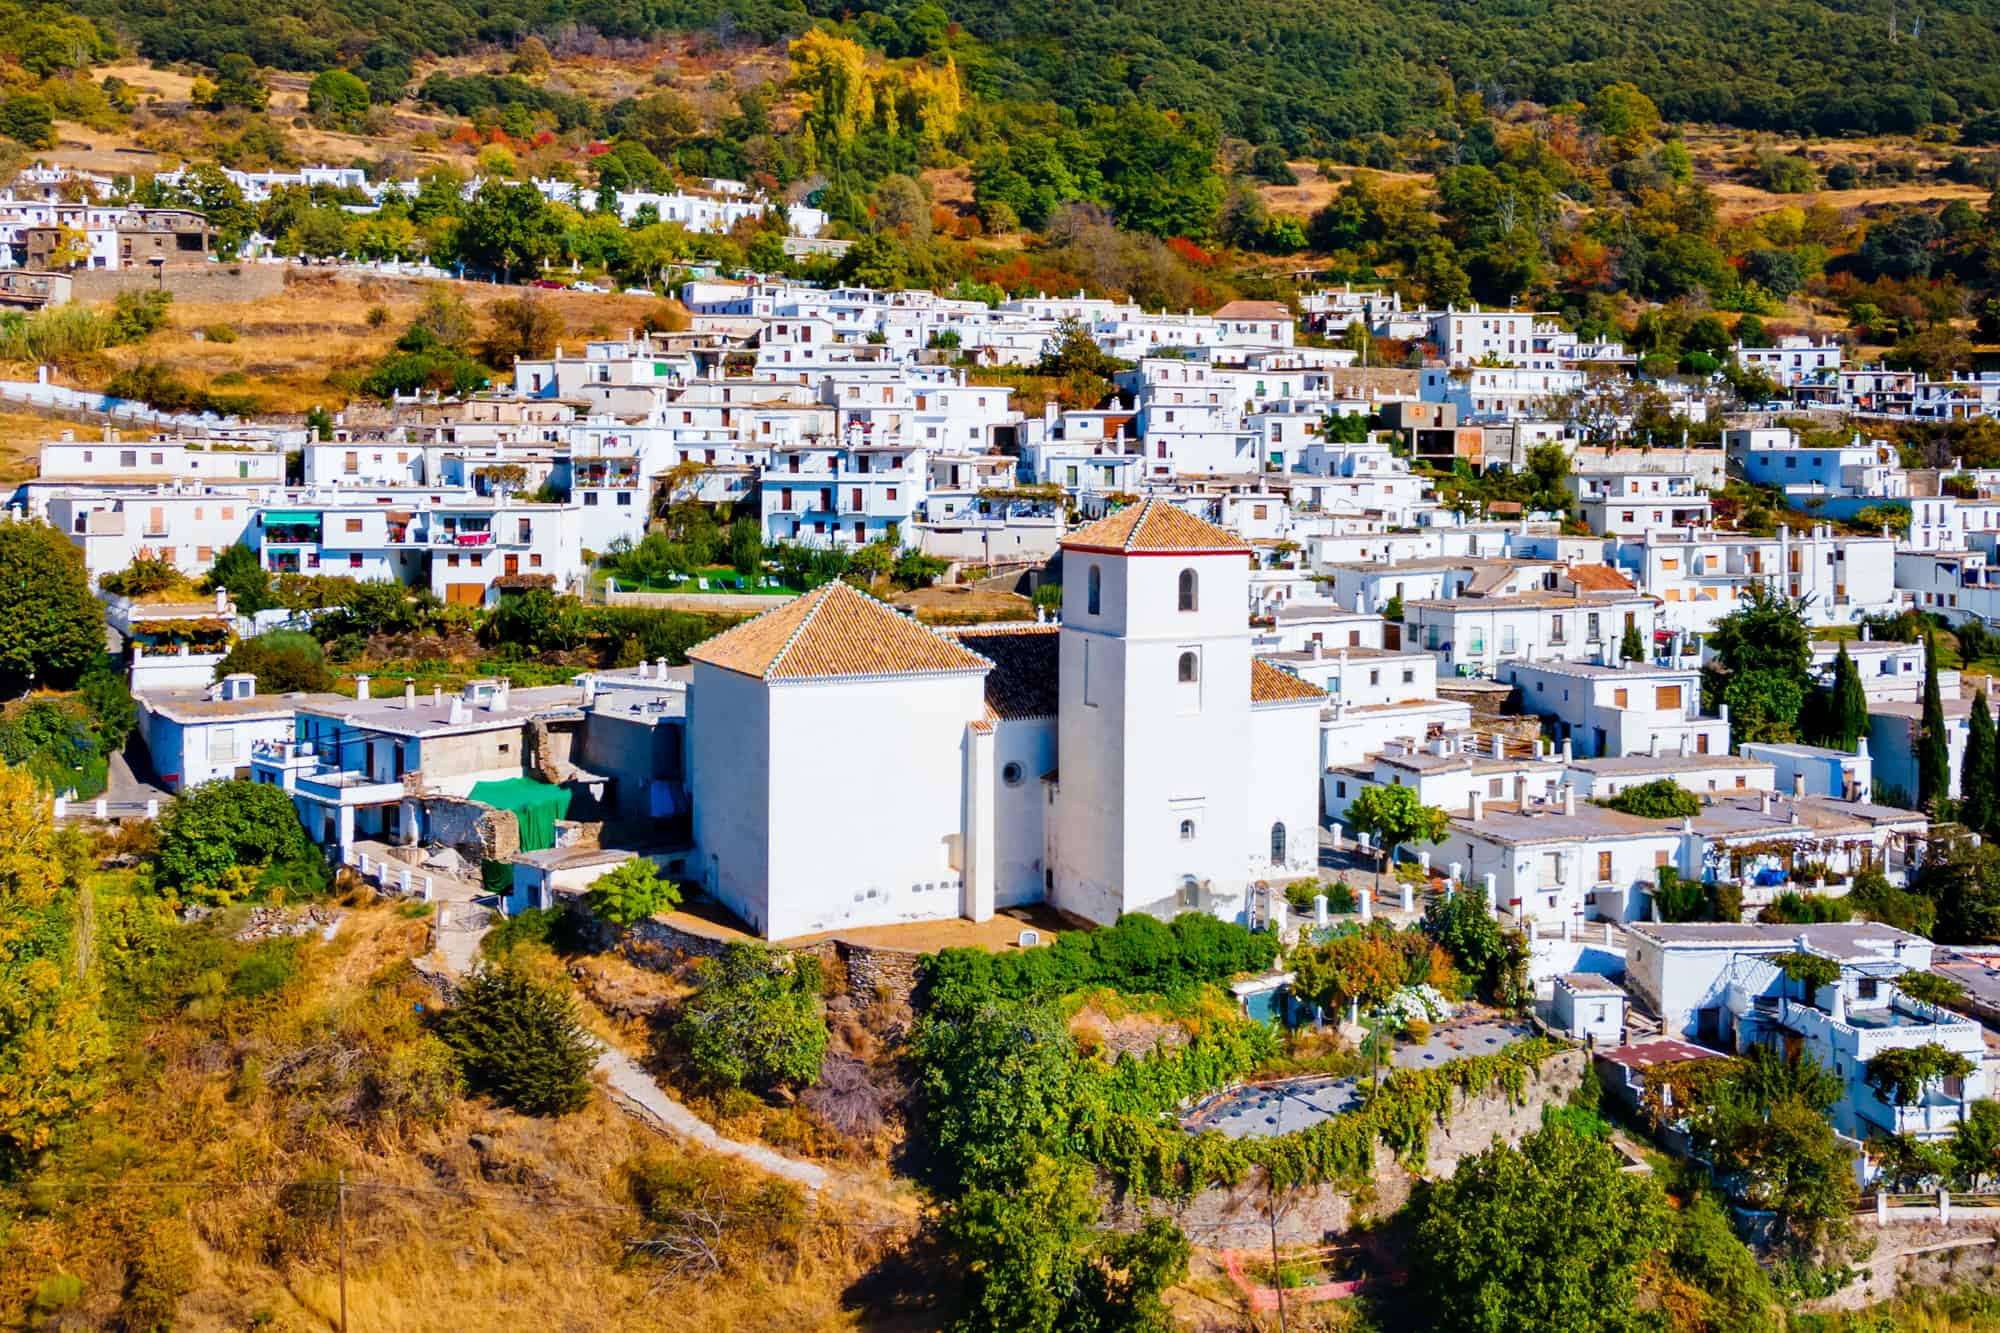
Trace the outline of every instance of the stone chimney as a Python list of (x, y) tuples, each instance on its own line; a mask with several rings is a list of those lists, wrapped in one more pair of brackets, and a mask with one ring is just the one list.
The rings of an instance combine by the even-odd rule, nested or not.
[(367, 674), (361, 674), (356, 677), (356, 700), (369, 700), (371, 696), (371, 677)]

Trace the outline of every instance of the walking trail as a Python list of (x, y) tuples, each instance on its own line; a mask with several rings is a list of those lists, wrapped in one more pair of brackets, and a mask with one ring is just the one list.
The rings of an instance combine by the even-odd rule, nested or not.
[[(649, 1126), (718, 1154), (732, 1157), (815, 1192), (845, 1183), (821, 1165), (786, 1156), (764, 1144), (734, 1140), (723, 1135), (664, 1090), (642, 1066), (626, 1052), (601, 1042), (595, 1067), (615, 1105)], [(440, 927), (436, 932), (437, 952), (445, 971), (455, 978), (469, 971), (478, 954), (479, 940), (491, 925), (493, 913), (470, 900), (477, 887), (439, 879), (438, 884)]]

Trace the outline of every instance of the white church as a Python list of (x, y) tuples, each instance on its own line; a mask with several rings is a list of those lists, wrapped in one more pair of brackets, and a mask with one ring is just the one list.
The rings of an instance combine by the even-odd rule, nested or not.
[(845, 583), (829, 584), (692, 648), (687, 741), (695, 852), (689, 867), (719, 901), (766, 938), (958, 916), (984, 920), (998, 908), (1040, 901), (1100, 924), (1133, 910), (1168, 917), (1189, 909), (1247, 921), (1255, 886), (1317, 871), (1321, 690), (1252, 657), (1247, 618), (1250, 548), (1236, 535), (1153, 499), (1075, 531), (1065, 539), (1063, 623), (932, 631)]

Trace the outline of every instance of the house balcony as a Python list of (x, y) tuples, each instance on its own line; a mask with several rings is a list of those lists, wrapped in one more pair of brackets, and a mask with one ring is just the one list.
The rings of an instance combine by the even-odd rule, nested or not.
[(407, 792), (403, 781), (379, 781), (360, 771), (334, 768), (326, 765), (293, 774), (293, 790), (298, 794), (329, 805), (352, 807), (385, 805), (400, 802)]

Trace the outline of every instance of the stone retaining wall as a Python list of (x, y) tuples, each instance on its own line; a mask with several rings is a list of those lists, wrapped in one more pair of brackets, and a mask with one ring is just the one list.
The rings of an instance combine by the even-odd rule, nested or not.
[[(917, 984), (920, 952), (868, 945), (833, 937), (798, 946), (776, 946), (791, 954), (816, 957), (829, 976), (856, 998), (865, 1001), (884, 993), (907, 1001)], [(676, 971), (692, 959), (718, 956), (729, 941), (744, 937), (719, 929), (708, 931), (695, 924), (653, 918), (637, 923), (623, 933), (617, 948), (635, 965), (662, 971)]]
[[(1497, 1138), (1513, 1145), (1541, 1125), (1544, 1106), (1563, 1103), (1582, 1076), (1587, 1056), (1582, 1050), (1570, 1050), (1547, 1059), (1525, 1087), (1521, 1105), (1511, 1104), (1504, 1090), (1460, 1102), (1446, 1125), (1432, 1127), (1426, 1178), (1448, 1178), (1461, 1157), (1487, 1148)], [(1213, 1188), (1184, 1200), (1133, 1198), (1101, 1176), (1100, 1191), (1108, 1202), (1107, 1223), (1125, 1229), (1137, 1229), (1149, 1215), (1170, 1215), (1198, 1247), (1265, 1247), (1271, 1243), (1270, 1194), (1264, 1171), (1253, 1168), (1238, 1185)], [(1417, 1180), (1385, 1145), (1377, 1144), (1373, 1177), (1359, 1189), (1330, 1184), (1295, 1188), (1278, 1194), (1277, 1240), (1280, 1245), (1319, 1244), (1328, 1233), (1343, 1233), (1364, 1217), (1383, 1217), (1403, 1207)]]
[(157, 274), (149, 269), (80, 270), (72, 274), (72, 298), (78, 302), (109, 301), (126, 291), (164, 290), (183, 302), (246, 303), (272, 299), (282, 294), (285, 287), (286, 266), (251, 263), (228, 263), (164, 268)]

